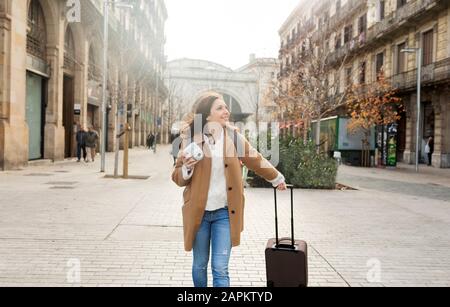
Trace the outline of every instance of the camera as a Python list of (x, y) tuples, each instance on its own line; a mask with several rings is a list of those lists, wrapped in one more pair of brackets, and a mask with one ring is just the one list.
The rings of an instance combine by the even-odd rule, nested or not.
[(195, 143), (192, 143), (184, 149), (184, 154), (190, 156), (196, 160), (196, 161), (200, 161), (203, 160), (204, 156), (204, 154), (201, 148)]

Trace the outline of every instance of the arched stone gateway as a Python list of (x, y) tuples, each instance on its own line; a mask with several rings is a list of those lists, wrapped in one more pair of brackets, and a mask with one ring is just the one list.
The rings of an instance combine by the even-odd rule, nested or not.
[[(205, 91), (198, 95), (196, 100), (207, 92), (212, 91), (217, 93), (223, 96), (225, 102), (231, 114), (231, 121), (236, 122), (244, 122), (253, 114), (249, 113), (244, 113), (242, 112), (242, 108), (240, 102), (233, 96), (229, 94), (225, 93), (221, 90), (211, 89), (213, 90)], [(192, 107), (195, 108), (195, 106)]]
[(172, 106), (176, 113), (177, 117), (173, 121), (181, 120), (186, 113), (191, 112), (198, 97), (206, 92), (213, 91), (222, 94), (232, 114), (232, 120), (236, 122), (242, 122), (251, 121), (258, 110), (262, 113), (264, 92), (271, 77), (278, 68), (276, 59), (258, 59), (252, 58), (249, 64), (237, 70), (233, 70), (218, 64), (203, 60), (185, 59), (176, 60), (168, 63), (166, 74), (166, 85), (170, 92)]
[(235, 122), (242, 122), (246, 121), (248, 117), (252, 115), (251, 113), (243, 113), (242, 110), (240, 103), (232, 96), (228, 94), (225, 94), (219, 91), (219, 92), (224, 98), (224, 100), (227, 105), (232, 116), (231, 120)]

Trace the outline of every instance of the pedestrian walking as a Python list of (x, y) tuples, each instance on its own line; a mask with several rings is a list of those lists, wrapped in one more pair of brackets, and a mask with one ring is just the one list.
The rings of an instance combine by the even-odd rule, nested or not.
[[(183, 143), (172, 176), (173, 181), (180, 187), (185, 187), (183, 212), (184, 241), (185, 251), (193, 251), (192, 279), (195, 287), (206, 287), (208, 283), (207, 276), (207, 269), (211, 254), (213, 281), (214, 287), (230, 287), (229, 264), (232, 247), (240, 246), (241, 234), (244, 222), (244, 191), (240, 161), (251, 170), (271, 183), (280, 190), (286, 190), (285, 178), (265, 159), (250, 144), (237, 130), (229, 124), (230, 113), (222, 96), (215, 93), (210, 93), (197, 100), (194, 119), (189, 124), (189, 128), (183, 130), (182, 135)], [(204, 158), (198, 162), (189, 154), (182, 150), (192, 142), (196, 143), (204, 154)], [(200, 119), (202, 130), (198, 132), (193, 129)]]
[(77, 127), (76, 139), (77, 145), (77, 162), (80, 162), (81, 160), (81, 154), (83, 154), (83, 160), (86, 161), (87, 161), (86, 142), (86, 133), (85, 129), (81, 127), (82, 126), (78, 124)]
[(434, 151), (434, 140), (432, 136), (430, 136), (425, 147), (425, 152), (427, 155), (428, 161), (428, 166), (432, 166), (432, 158)]
[(155, 141), (155, 135), (152, 133), (150, 133), (147, 139), (148, 139), (147, 144), (148, 142), (148, 147), (150, 150), (153, 149)]
[(94, 130), (92, 126), (90, 126), (86, 136), (86, 145), (88, 153), (88, 157), (90, 156), (92, 162), (95, 162), (96, 153), (96, 149), (98, 145), (98, 142), (99, 138), (98, 133)]
[(153, 133), (149, 133), (147, 136), (146, 145), (147, 143), (147, 148), (150, 149), (152, 148), (152, 143), (153, 143), (152, 139), (154, 138)]

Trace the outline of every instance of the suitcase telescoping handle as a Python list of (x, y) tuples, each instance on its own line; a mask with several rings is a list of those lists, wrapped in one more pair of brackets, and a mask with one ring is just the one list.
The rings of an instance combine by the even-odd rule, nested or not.
[(288, 185), (286, 186), (290, 189), (291, 199), (291, 236), (292, 234), (291, 241), (291, 245), (280, 244), (279, 234), (278, 229), (278, 215), (277, 196), (277, 188), (274, 188), (275, 208), (275, 214), (276, 236), (276, 248), (281, 248), (296, 249), (295, 245), (294, 228), (294, 185)]

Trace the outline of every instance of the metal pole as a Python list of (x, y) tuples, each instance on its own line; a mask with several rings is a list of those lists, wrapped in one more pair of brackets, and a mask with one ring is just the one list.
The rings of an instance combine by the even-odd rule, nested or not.
[(419, 170), (419, 159), (420, 137), (420, 129), (421, 107), (421, 88), (422, 56), (422, 49), (418, 47), (417, 54), (418, 75), (417, 78), (417, 108), (416, 129), (416, 171), (418, 174)]
[(106, 149), (107, 131), (106, 123), (107, 119), (106, 107), (107, 93), (107, 79), (108, 73), (107, 69), (108, 69), (107, 63), (108, 49), (108, 34), (109, 27), (108, 29), (109, 19), (109, 5), (108, 1), (104, 1), (104, 33), (103, 52), (104, 50), (103, 59), (103, 73), (102, 96), (102, 130), (101, 153), (101, 172), (105, 172)]
[(129, 148), (128, 144), (129, 140), (129, 133), (131, 129), (129, 128), (131, 128), (127, 122), (125, 125), (125, 129), (124, 144), (125, 142), (124, 149), (123, 170), (123, 179), (128, 179), (128, 170), (129, 152)]
[(275, 216), (276, 240), (276, 247), (280, 246), (279, 245), (279, 240), (278, 223), (278, 216), (277, 199), (277, 190), (278, 189), (274, 188), (274, 192), (275, 208)]
[(120, 134), (119, 120), (120, 104), (119, 97), (117, 97), (116, 107), (115, 122), (115, 128), (116, 126), (114, 138), (115, 136), (115, 157), (114, 174), (114, 178), (118, 178), (119, 159), (120, 143), (120, 139), (119, 132)]

